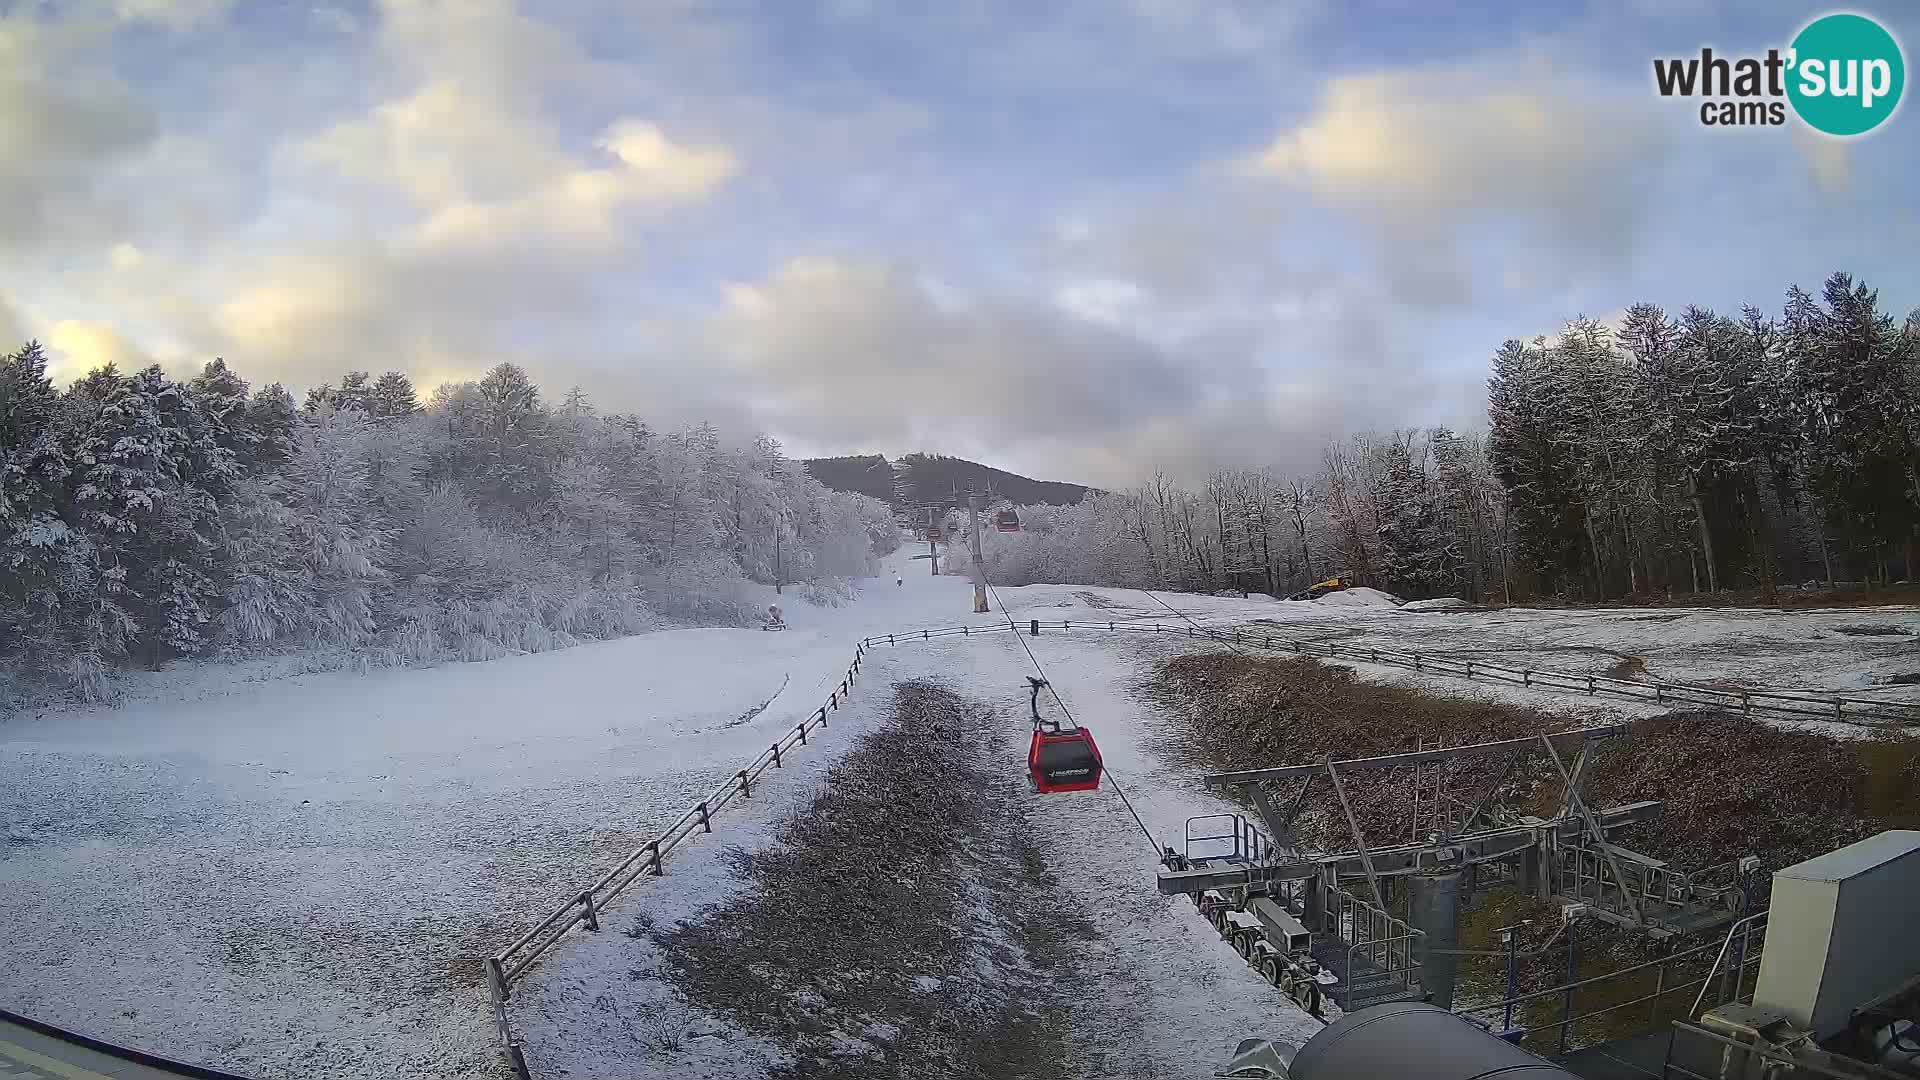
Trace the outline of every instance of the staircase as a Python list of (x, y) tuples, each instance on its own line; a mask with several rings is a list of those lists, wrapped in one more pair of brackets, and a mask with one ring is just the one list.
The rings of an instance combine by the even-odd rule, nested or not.
[(1419, 984), (1413, 954), (1416, 941), (1424, 935), (1406, 923), (1341, 889), (1329, 892), (1336, 901), (1333, 922), (1340, 932), (1316, 934), (1311, 947), (1313, 958), (1340, 980), (1329, 995), (1343, 1012), (1396, 1001), (1423, 1000), (1426, 994)]

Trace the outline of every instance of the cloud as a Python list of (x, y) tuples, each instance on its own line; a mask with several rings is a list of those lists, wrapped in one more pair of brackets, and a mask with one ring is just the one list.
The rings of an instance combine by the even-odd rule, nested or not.
[(0, 353), (9, 353), (25, 342), (28, 336), (25, 321), (4, 293), (0, 293)]
[(1471, 224), (1490, 221), (1516, 228), (1502, 237), (1550, 249), (1573, 260), (1628, 254), (1640, 234), (1644, 204), (1632, 179), (1663, 153), (1663, 141), (1648, 108), (1527, 61), (1483, 56), (1471, 64), (1336, 77), (1327, 83), (1316, 110), (1244, 163), (1248, 172), (1298, 185), (1328, 203), (1360, 213), (1375, 221), (1383, 270), (1401, 299), (1419, 305), (1461, 305), (1474, 296), (1467, 261), (1458, 249), (1459, 232)]
[(111, 327), (103, 324), (74, 320), (60, 320), (48, 328), (45, 342), (50, 354), (49, 375), (58, 382), (73, 380), (96, 368), (112, 364), (125, 373), (146, 367), (154, 361), (145, 351)]
[(459, 200), (437, 207), (416, 231), (412, 241), (428, 251), (499, 252), (527, 242), (591, 251), (618, 250), (622, 245), (621, 212), (638, 207), (664, 208), (705, 198), (739, 171), (738, 158), (727, 147), (679, 145), (650, 123), (631, 119), (617, 122), (597, 144), (614, 160), (606, 166), (573, 166), (510, 198), (493, 201)]
[(0, 248), (22, 248), (51, 236), (86, 236), (96, 233), (100, 215), (91, 198), (99, 169), (129, 156), (153, 137), (157, 127), (151, 114), (119, 78), (90, 61), (90, 52), (104, 31), (92, 23), (41, 21), (26, 9), (0, 10), (0, 159), (8, 163), (0, 172)]
[(119, 18), (129, 21), (154, 23), (175, 31), (193, 29), (222, 19), (232, 6), (234, 0), (114, 0), (114, 9)]
[[(1218, 334), (1193, 333), (1175, 342), (1154, 341), (1131, 317), (1138, 307), (1158, 303), (1135, 282), (1094, 278), (1061, 282), (1049, 303), (1014, 294), (946, 289), (903, 266), (806, 257), (789, 261), (761, 282), (735, 285), (702, 340), (749, 396), (758, 422), (820, 452), (933, 448), (1112, 486), (1128, 485), (1158, 466), (1191, 480), (1222, 464), (1309, 465), (1328, 436), (1392, 423), (1432, 385), (1415, 360), (1396, 350), (1371, 298), (1342, 284), (1321, 282), (1286, 314), (1270, 302), (1256, 327), (1228, 322)], [(1274, 363), (1262, 355), (1262, 343), (1284, 327), (1295, 347)]]
[(787, 262), (763, 283), (736, 286), (714, 328), (714, 345), (752, 377), (760, 416), (801, 437), (884, 444), (985, 445), (997, 439), (1084, 436), (1131, 428), (1155, 413), (1177, 409), (1194, 398), (1194, 389), (1173, 360), (1140, 340), (1093, 323), (1064, 317), (1051, 308), (1006, 297), (939, 298), (901, 269), (803, 257)]

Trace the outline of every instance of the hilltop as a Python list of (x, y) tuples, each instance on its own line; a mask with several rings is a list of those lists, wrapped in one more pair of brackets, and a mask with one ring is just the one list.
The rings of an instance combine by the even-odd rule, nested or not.
[(884, 499), (899, 507), (932, 503), (952, 503), (955, 490), (964, 494), (970, 484), (1017, 505), (1049, 504), (1066, 505), (1079, 503), (1091, 489), (1085, 485), (1038, 480), (965, 459), (936, 454), (912, 453), (891, 462), (880, 454), (810, 459), (802, 462), (811, 476), (825, 487)]

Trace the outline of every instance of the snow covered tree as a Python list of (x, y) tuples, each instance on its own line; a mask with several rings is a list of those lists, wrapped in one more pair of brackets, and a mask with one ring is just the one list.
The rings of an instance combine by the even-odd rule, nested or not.
[(292, 546), (300, 561), (292, 568), (293, 578), (309, 600), (308, 608), (298, 614), (297, 624), (316, 642), (351, 646), (369, 643), (377, 629), (374, 617), (374, 587), (387, 574), (382, 567), (393, 535), (375, 501), (373, 454), (368, 453), (375, 440), (374, 424), (359, 411), (324, 406), (299, 426), (293, 456), (287, 470)]
[(336, 408), (351, 410), (370, 415), (372, 411), (371, 397), (373, 389), (369, 373), (365, 371), (350, 371), (343, 376), (339, 389), (332, 393), (331, 400)]
[(523, 368), (502, 362), (473, 387), (472, 426), (462, 433), (472, 470), (464, 479), (483, 507), (495, 507), (524, 514), (538, 504), (548, 493), (546, 445), (551, 436), (551, 419), (540, 400), (539, 391)]
[(104, 667), (104, 657), (83, 651), (94, 581), (93, 545), (74, 519), (69, 493), (70, 451), (65, 430), (66, 412), (48, 376), (44, 350), (34, 341), (12, 353), (0, 355), (0, 672), (11, 669), (39, 676), (61, 671), (89, 684)]
[(386, 419), (412, 416), (421, 411), (414, 387), (407, 375), (397, 371), (387, 371), (368, 390), (366, 410), (370, 416), (379, 419)]

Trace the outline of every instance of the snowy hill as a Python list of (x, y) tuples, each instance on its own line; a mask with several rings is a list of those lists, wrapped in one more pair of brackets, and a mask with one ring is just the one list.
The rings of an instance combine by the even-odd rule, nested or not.
[(954, 491), (965, 492), (970, 484), (982, 491), (988, 491), (1017, 505), (1069, 505), (1079, 503), (1091, 489), (1083, 485), (1034, 479), (965, 459), (935, 454), (913, 453), (892, 462), (879, 454), (804, 460), (807, 474), (830, 489), (881, 498), (900, 506), (953, 502)]

